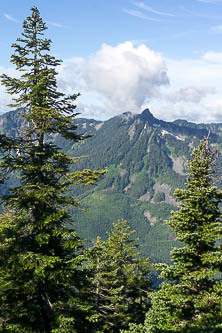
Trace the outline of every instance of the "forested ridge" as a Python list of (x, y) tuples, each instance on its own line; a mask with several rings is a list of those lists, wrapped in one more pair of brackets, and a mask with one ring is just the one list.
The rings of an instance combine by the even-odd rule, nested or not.
[[(105, 122), (77, 119), (75, 102), (79, 93), (67, 96), (57, 90), (56, 67), (62, 62), (49, 54), (51, 41), (44, 37), (46, 26), (37, 8), (33, 6), (30, 16), (24, 21), (22, 34), (12, 46), (15, 50), (10, 59), (21, 75), (17, 79), (2, 74), (1, 82), (14, 99), (12, 106), (18, 110), (0, 117), (5, 130), (0, 134), (1, 159), (0, 164), (2, 210), (0, 216), (0, 332), (58, 333), (63, 332), (149, 332), (213, 333), (222, 331), (222, 245), (220, 171), (218, 167), (220, 163), (221, 135), (221, 125), (197, 125), (182, 121), (167, 123), (153, 117), (148, 109), (140, 115), (124, 114)], [(154, 249), (164, 230), (167, 238), (159, 254)], [(159, 272), (160, 285), (153, 285), (152, 273)], [(170, 254), (171, 262), (164, 252), (175, 244)], [(81, 208), (91, 208), (93, 214), (84, 213)], [(100, 217), (96, 229), (92, 228), (94, 221)], [(15, 126), (7, 122), (7, 118), (13, 119)], [(112, 136), (103, 135), (111, 128)], [(82, 239), (85, 231), (86, 236), (87, 247)], [(164, 258), (164, 263), (157, 263), (159, 258)], [(98, 135), (88, 138), (96, 130)], [(162, 219), (170, 216), (164, 225)], [(98, 182), (97, 191), (93, 185)]]

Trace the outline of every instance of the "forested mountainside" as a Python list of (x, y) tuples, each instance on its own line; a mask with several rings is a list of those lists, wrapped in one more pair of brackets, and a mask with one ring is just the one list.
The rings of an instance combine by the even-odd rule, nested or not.
[[(198, 145), (200, 140), (210, 132), (210, 143), (216, 145), (219, 151), (222, 150), (222, 124), (194, 124), (181, 119), (173, 122), (168, 122), (156, 119), (147, 108), (140, 114), (134, 114), (127, 112), (106, 121), (100, 121), (80, 118), (75, 121), (79, 132), (86, 135), (92, 134), (93, 136), (82, 142), (73, 144), (56, 135), (48, 138), (48, 140), (55, 142), (72, 156), (83, 156), (82, 160), (76, 163), (76, 170), (87, 168), (92, 169), (99, 169), (106, 168), (109, 172), (99, 180), (96, 186), (76, 186), (72, 188), (73, 195), (81, 200), (81, 206), (87, 210), (73, 209), (72, 214), (78, 234), (87, 241), (94, 240), (98, 234), (103, 238), (111, 228), (112, 222), (122, 218), (126, 219), (132, 228), (136, 230), (141, 246), (141, 252), (150, 256), (153, 261), (168, 261), (170, 248), (176, 244), (175, 237), (169, 228), (162, 222), (169, 217), (170, 211), (177, 209), (177, 204), (173, 196), (174, 189), (184, 187), (186, 171), (186, 165), (193, 147)], [(18, 111), (11, 111), (0, 116), (0, 132), (14, 137), (23, 129), (23, 120), (18, 115)], [(19, 180), (15, 178), (9, 180), (6, 185), (1, 185), (1, 192), (3, 193)], [(220, 165), (222, 161), (220, 157), (219, 161)]]

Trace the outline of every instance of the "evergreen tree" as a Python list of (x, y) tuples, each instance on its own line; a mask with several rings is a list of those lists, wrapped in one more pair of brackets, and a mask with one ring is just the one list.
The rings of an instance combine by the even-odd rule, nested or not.
[(10, 190), (9, 194), (3, 197), (3, 207), (0, 218), (0, 332), (71, 332), (87, 330), (83, 310), (87, 310), (81, 296), (81, 289), (84, 282), (84, 274), (81, 265), (83, 259), (80, 240), (74, 231), (67, 228), (67, 223), (71, 223), (68, 209), (70, 205), (78, 205), (77, 201), (68, 195), (67, 191), (70, 185), (80, 183), (88, 185), (94, 182), (103, 171), (93, 171), (87, 170), (71, 172), (69, 167), (78, 160), (69, 156), (50, 141), (50, 136), (59, 134), (66, 139), (76, 142), (84, 138), (76, 133), (75, 117), (76, 115), (74, 102), (78, 94), (67, 96), (57, 91), (55, 67), (59, 65), (61, 61), (48, 54), (51, 41), (43, 37), (46, 26), (40, 16), (37, 7), (32, 7), (30, 16), (23, 22), (23, 34), (12, 47), (16, 50), (10, 60), (21, 74), (20, 78), (12, 78), (6, 75), (1, 75), (1, 82), (14, 97), (13, 107), (21, 108), (19, 116), (24, 118), (26, 125), (19, 136), (10, 138), (2, 134), (0, 138), (1, 159), (0, 163), (2, 183), (9, 174), (16, 174), (20, 179), (20, 185)]
[(201, 141), (199, 146), (193, 150), (192, 158), (189, 162), (189, 174), (185, 190), (177, 189), (175, 195), (179, 202), (179, 210), (172, 213), (171, 219), (166, 223), (174, 229), (177, 240), (183, 242), (184, 246), (180, 248), (174, 248), (171, 253), (171, 257), (174, 264), (170, 266), (160, 264), (157, 266), (161, 271), (160, 278), (167, 281), (163, 282), (159, 291), (153, 294), (152, 299), (152, 308), (147, 314), (144, 327), (131, 327), (131, 332), (166, 332), (201, 333), (205, 332), (214, 333), (222, 331), (222, 281), (221, 277), (222, 267), (222, 249), (221, 245), (222, 231), (220, 204), (222, 200), (222, 191), (215, 186), (217, 152), (209, 146), (207, 137), (205, 140)]
[(150, 270), (149, 258), (145, 258), (141, 257), (138, 251), (138, 240), (133, 237), (135, 231), (131, 231), (125, 220), (120, 220), (117, 224), (113, 224), (113, 230), (108, 235), (108, 239), (104, 242), (98, 237), (92, 248), (88, 249), (88, 268), (91, 272), (91, 282), (90, 287), (92, 294), (91, 304), (93, 305), (94, 314), (91, 319), (95, 321), (95, 328), (96, 332), (119, 332), (121, 328), (126, 328), (131, 321), (137, 323), (143, 322), (145, 314), (149, 307), (149, 303), (147, 295), (151, 283), (149, 274)]

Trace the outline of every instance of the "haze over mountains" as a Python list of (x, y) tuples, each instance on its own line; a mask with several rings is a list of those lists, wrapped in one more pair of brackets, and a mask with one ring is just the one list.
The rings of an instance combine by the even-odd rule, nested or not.
[[(58, 135), (49, 138), (72, 156), (86, 156), (75, 165), (76, 171), (83, 168), (96, 169), (107, 168), (108, 172), (94, 187), (75, 186), (72, 190), (73, 195), (81, 200), (81, 206), (88, 209), (85, 211), (72, 209), (73, 220), (78, 233), (87, 241), (94, 239), (99, 235), (104, 238), (107, 231), (111, 229), (112, 222), (124, 217), (136, 231), (140, 241), (142, 252), (150, 256), (153, 261), (169, 261), (169, 249), (176, 244), (175, 237), (169, 228), (162, 222), (169, 217), (170, 211), (178, 207), (173, 195), (175, 188), (184, 186), (186, 175), (186, 162), (194, 146), (198, 145), (199, 141), (210, 132), (210, 142), (216, 146), (218, 150), (222, 151), (222, 123), (212, 124), (196, 124), (181, 120), (170, 122), (163, 121), (155, 118), (147, 108), (140, 114), (134, 114), (127, 112), (103, 122), (90, 119), (80, 118), (76, 120), (79, 132), (85, 134), (93, 134), (93, 136), (80, 143), (69, 143), (63, 140)], [(24, 124), (17, 111), (11, 111), (0, 116), (0, 131), (10, 136), (15, 136)], [(3, 193), (18, 179), (14, 178), (0, 188)], [(221, 166), (222, 159), (218, 158)]]

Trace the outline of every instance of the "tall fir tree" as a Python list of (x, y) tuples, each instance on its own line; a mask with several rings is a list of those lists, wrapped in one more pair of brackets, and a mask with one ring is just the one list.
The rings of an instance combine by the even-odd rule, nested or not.
[(93, 315), (91, 319), (94, 321), (95, 332), (120, 332), (120, 329), (127, 327), (130, 322), (140, 323), (143, 322), (145, 315), (150, 305), (147, 294), (151, 285), (150, 270), (150, 263), (149, 258), (143, 258), (138, 251), (138, 239), (132, 236), (136, 231), (132, 231), (125, 220), (120, 220), (116, 223), (113, 223), (113, 230), (108, 234), (108, 238), (105, 242), (98, 238), (92, 247), (87, 251), (88, 261), (87, 265), (91, 275), (89, 287), (91, 291), (90, 303), (92, 307)]
[(176, 189), (175, 195), (179, 202), (179, 210), (172, 213), (172, 218), (166, 223), (173, 228), (178, 241), (180, 241), (185, 245), (179, 248), (174, 248), (171, 252), (171, 258), (174, 264), (169, 266), (160, 264), (156, 267), (161, 271), (160, 278), (166, 280), (162, 284), (160, 290), (152, 294), (152, 309), (147, 313), (145, 325), (138, 327), (132, 326), (130, 332), (137, 332), (164, 333), (169, 332), (194, 333), (211, 333), (222, 332), (222, 281), (221, 277), (222, 269), (222, 224), (220, 206), (222, 199), (222, 191), (215, 186), (217, 178), (216, 162), (218, 154), (216, 150), (209, 146), (208, 137), (200, 142), (198, 147), (193, 150), (192, 157), (189, 163), (189, 174), (186, 186), (186, 189)]
[(67, 228), (67, 223), (71, 223), (68, 210), (71, 205), (78, 205), (78, 202), (67, 194), (70, 185), (80, 183), (87, 185), (93, 183), (104, 171), (93, 171), (87, 170), (71, 172), (69, 167), (78, 160), (69, 156), (49, 140), (50, 135), (59, 134), (64, 138), (76, 142), (84, 138), (76, 132), (75, 118), (76, 114), (74, 102), (78, 94), (67, 96), (57, 91), (56, 74), (56, 68), (61, 62), (49, 54), (51, 41), (43, 36), (47, 27), (41, 18), (37, 7), (32, 7), (30, 16), (23, 22), (23, 34), (12, 47), (16, 50), (10, 60), (21, 74), (20, 78), (12, 78), (6, 75), (1, 75), (1, 82), (14, 97), (13, 107), (22, 108), (19, 115), (25, 119), (26, 125), (19, 136), (15, 137), (0, 136), (1, 159), (0, 164), (2, 183), (9, 174), (16, 174), (20, 179), (20, 185), (10, 190), (9, 194), (3, 197), (3, 209), (0, 216), (0, 332), (27, 332), (55, 333), (64, 332), (87, 331), (84, 315), (85, 304), (81, 297), (81, 289), (84, 282), (84, 273), (81, 266), (82, 258), (81, 242), (74, 231)]

